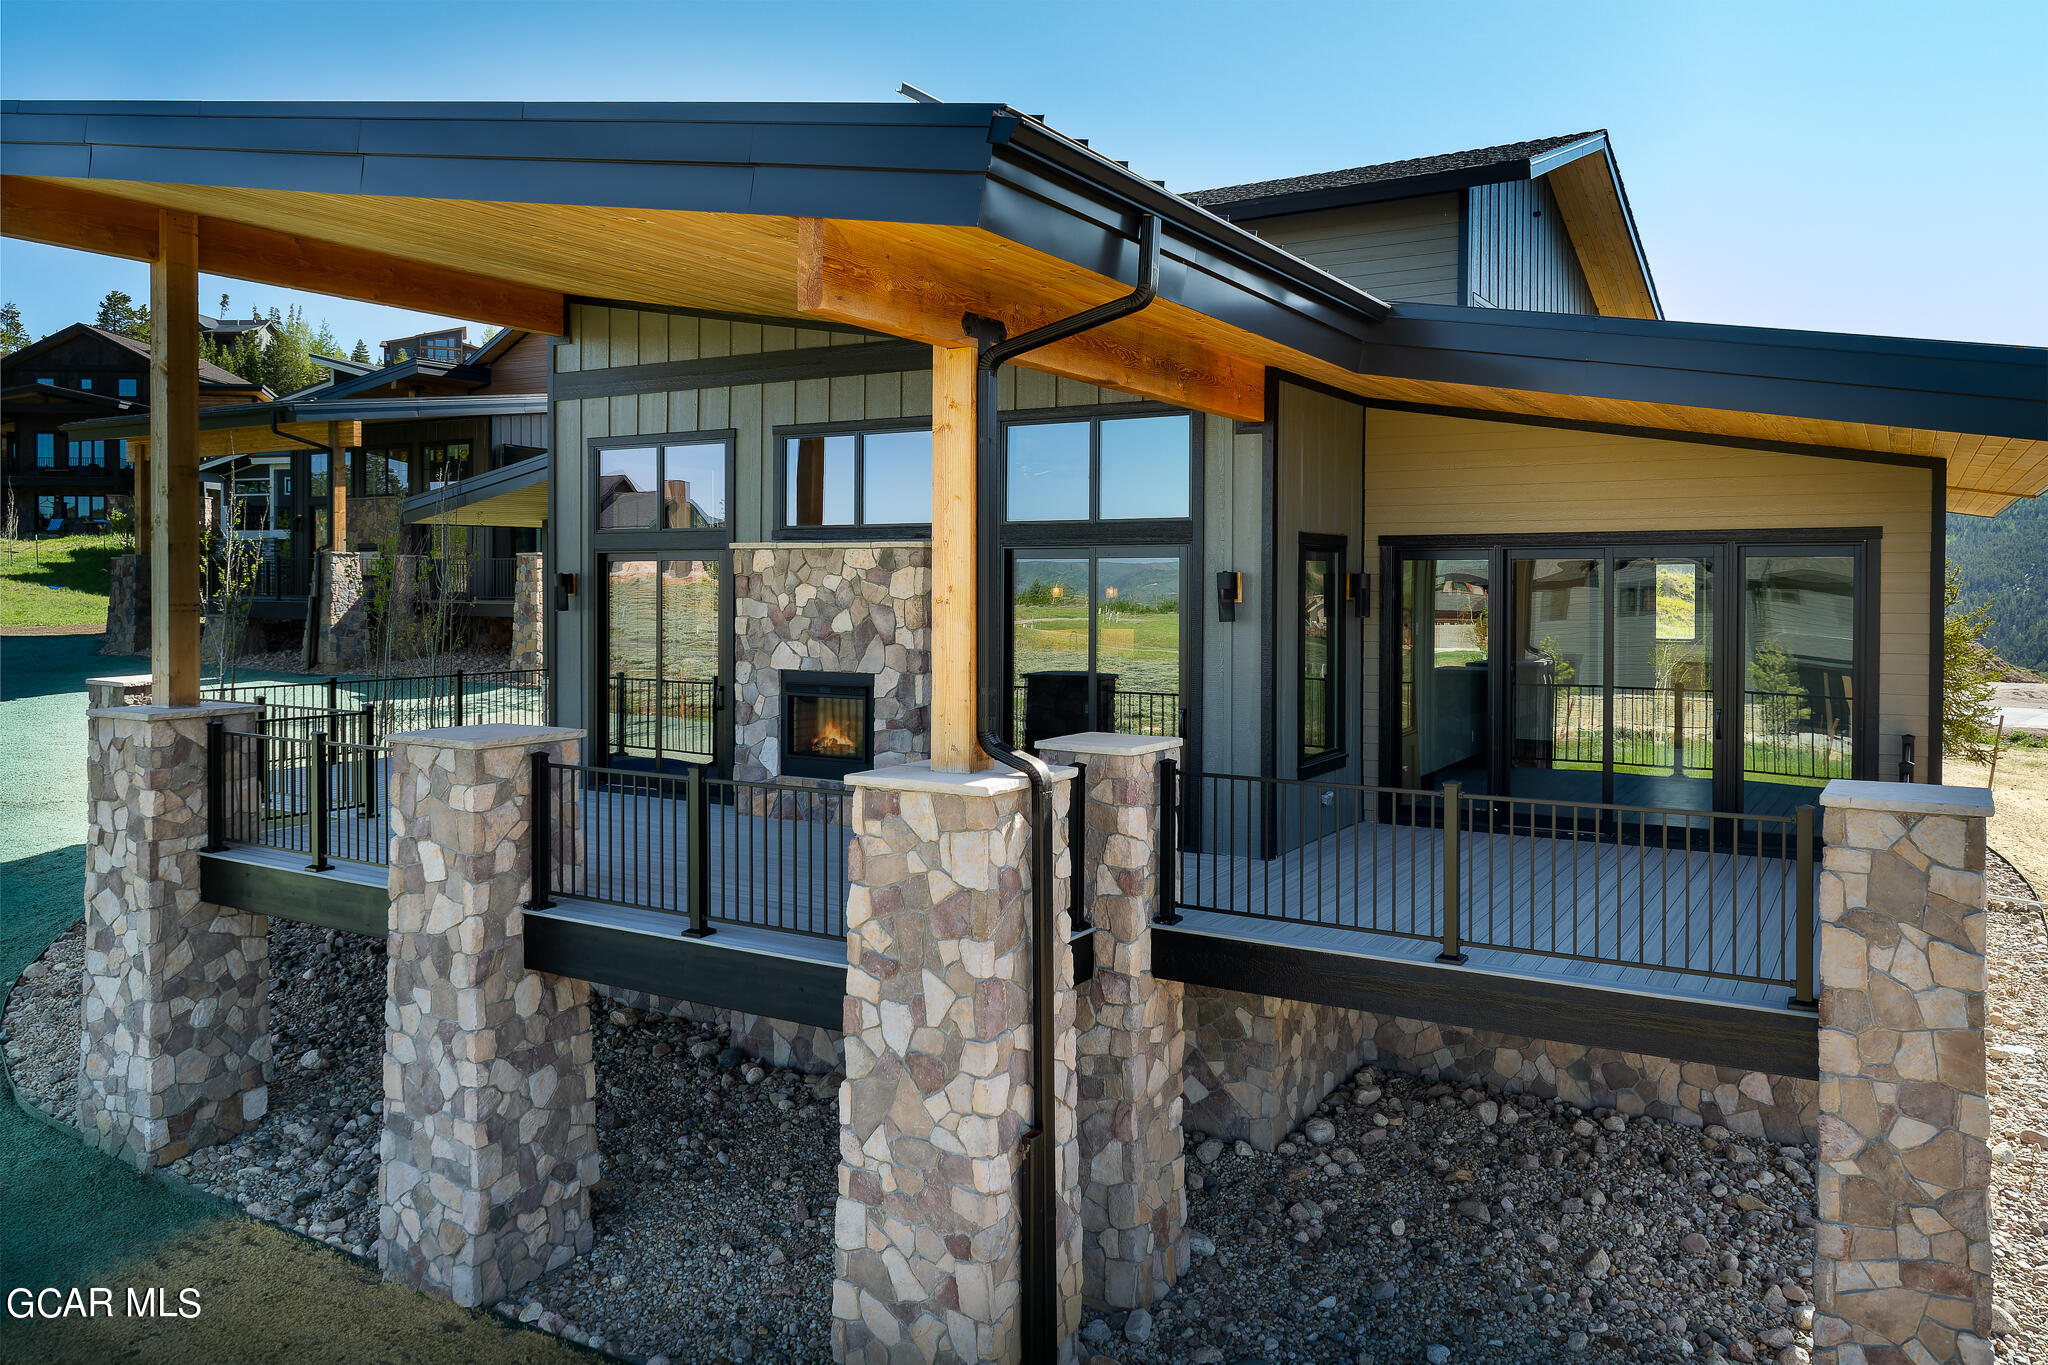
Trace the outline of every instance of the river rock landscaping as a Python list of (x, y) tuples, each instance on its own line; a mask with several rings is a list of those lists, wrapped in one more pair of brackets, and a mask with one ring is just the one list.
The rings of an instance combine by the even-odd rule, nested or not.
[(1994, 853), (1986, 870), (1990, 897), (1987, 1020), (1987, 1062), (1992, 1111), (1992, 1238), (1998, 1268), (1994, 1286), (1994, 1322), (1999, 1359), (2018, 1365), (2048, 1365), (2048, 986), (2048, 919), (2038, 905), (2035, 888)]

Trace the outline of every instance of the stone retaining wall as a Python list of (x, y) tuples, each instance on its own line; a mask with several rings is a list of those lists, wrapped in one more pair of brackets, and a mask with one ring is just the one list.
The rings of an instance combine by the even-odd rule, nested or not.
[(1187, 1127), (1270, 1150), (1352, 1071), (1368, 1062), (1408, 1074), (1475, 1084), (1700, 1126), (1719, 1124), (1738, 1134), (1785, 1144), (1816, 1140), (1818, 1129), (1818, 1085), (1814, 1081), (1617, 1050), (1189, 986), (1185, 1014), (1188, 1033)]
[(543, 554), (537, 552), (523, 552), (516, 556), (511, 623), (511, 667), (516, 670), (538, 671), (546, 667), (545, 641), (546, 589)]

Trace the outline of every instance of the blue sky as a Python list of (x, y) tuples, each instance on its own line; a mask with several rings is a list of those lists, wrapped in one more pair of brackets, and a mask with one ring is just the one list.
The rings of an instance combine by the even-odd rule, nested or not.
[[(413, 3), (118, 4), (8, 0), (0, 8), (0, 94), (8, 98), (887, 100), (905, 79), (949, 100), (1008, 101), (1180, 191), (1594, 128), (1610, 130), (1668, 314), (1678, 319), (2033, 344), (2048, 342), (2048, 167), (2042, 99), (2048, 8), (2034, 0), (1982, 3), (1447, 4), (985, 3)], [(33, 335), (87, 315), (109, 287), (146, 296), (144, 266), (10, 241), (0, 245), (0, 294), (20, 305)], [(399, 335), (435, 318), (207, 278), (200, 306), (304, 303), (348, 342)]]

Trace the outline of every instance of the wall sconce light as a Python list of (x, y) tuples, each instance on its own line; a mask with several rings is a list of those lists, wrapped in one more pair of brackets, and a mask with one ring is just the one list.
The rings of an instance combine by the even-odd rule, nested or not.
[(570, 601), (577, 596), (577, 574), (573, 572), (557, 572), (556, 579), (555, 610), (564, 611), (569, 609)]
[(1354, 602), (1356, 615), (1361, 618), (1371, 618), (1371, 606), (1372, 577), (1370, 573), (1360, 572), (1347, 573), (1347, 597)]
[(1219, 622), (1235, 622), (1237, 615), (1237, 607), (1242, 601), (1242, 574), (1237, 571), (1222, 571), (1217, 574), (1216, 585)]

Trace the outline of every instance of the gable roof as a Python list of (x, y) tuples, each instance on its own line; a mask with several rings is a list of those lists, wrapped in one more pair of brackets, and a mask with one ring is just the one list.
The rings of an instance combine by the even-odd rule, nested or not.
[[(1604, 136), (1604, 131), (1591, 131), (1196, 191), (1185, 196), (1189, 200), (1233, 219), (1274, 211), (1265, 202), (1303, 194), (1357, 190), (1365, 187), (1399, 185), (1399, 197), (1430, 191), (1417, 189), (1406, 182), (1457, 177), (1461, 186), (1527, 178), (1533, 160)], [(1436, 188), (1459, 188), (1446, 183)]]
[[(147, 365), (151, 352), (150, 345), (118, 333), (82, 322), (69, 325), (5, 356), (4, 360), (8, 368), (14, 368), (19, 363), (62, 341), (87, 333), (136, 355)], [(261, 387), (203, 359), (198, 362), (201, 387), (246, 389), (255, 390)]]

